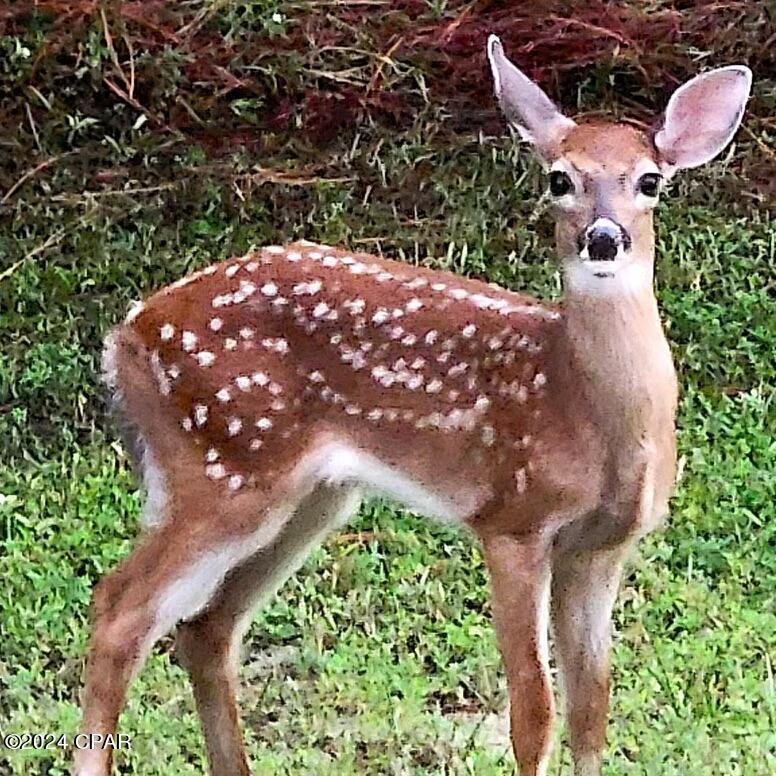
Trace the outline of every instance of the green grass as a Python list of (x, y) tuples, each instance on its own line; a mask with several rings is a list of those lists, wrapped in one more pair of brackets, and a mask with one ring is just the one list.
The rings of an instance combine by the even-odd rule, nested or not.
[[(139, 504), (123, 453), (103, 419), (96, 378), (100, 335), (121, 316), (128, 300), (220, 255), (296, 235), (353, 245), (363, 235), (382, 236), (385, 250), (410, 259), (430, 253), (433, 264), (495, 279), (510, 286), (552, 295), (558, 282), (548, 258), (546, 217), (528, 223), (537, 183), (514, 172), (523, 163), (506, 140), (471, 139), (452, 149), (425, 149), (432, 162), (425, 185), (435, 198), (419, 224), (406, 221), (391, 203), (423, 147), (398, 138), (381, 149), (386, 183), (366, 209), (350, 184), (264, 190), (234, 213), (217, 190), (204, 193), (199, 210), (174, 219), (155, 206), (130, 220), (107, 216), (69, 232), (57, 251), (23, 263), (2, 284), (4, 344), (0, 380), (6, 395), (1, 431), (6, 461), (2, 474), (0, 715), (5, 730), (73, 730), (91, 585), (130, 550)], [(773, 225), (764, 214), (736, 215), (700, 202), (696, 184), (680, 188), (660, 211), (662, 304), (681, 374), (680, 452), (686, 463), (667, 529), (647, 540), (635, 558), (618, 604), (614, 694), (607, 773), (765, 774), (774, 768), (774, 556), (774, 378)], [(479, 552), (466, 535), (406, 517), (387, 504), (372, 503), (354, 524), (368, 540), (329, 541), (258, 618), (249, 636), (242, 705), (252, 761), (258, 773), (512, 773), (496, 721), (506, 704), (504, 681), (489, 621), (486, 578)], [(120, 728), (133, 737), (133, 752), (117, 759), (129, 773), (200, 773), (205, 764), (188, 682), (164, 641), (134, 685)], [(9, 755), (9, 773), (66, 773), (61, 751)], [(277, 197), (301, 200), (279, 225), (267, 215)], [(40, 238), (31, 232), (5, 237), (16, 255)], [(555, 755), (569, 774), (568, 754)]]
[[(83, 196), (82, 168), (56, 164), (41, 184), (33, 179), (0, 212), (0, 581), (0, 731), (76, 731), (77, 699), (87, 634), (87, 610), (92, 585), (131, 550), (141, 501), (99, 395), (98, 366), (101, 337), (135, 299), (195, 268), (257, 245), (302, 237), (360, 248), (481, 277), (540, 295), (557, 296), (560, 279), (551, 258), (551, 222), (538, 203), (542, 188), (535, 167), (504, 137), (443, 133), (444, 113), (430, 104), (406, 133), (369, 125), (323, 151), (290, 144), (260, 159), (262, 166), (292, 170), (300, 159), (318, 163), (317, 175), (352, 181), (251, 185), (238, 178), (239, 196), (229, 178), (251, 168), (240, 154), (224, 163), (229, 175), (214, 174), (196, 145), (181, 145), (166, 187), (144, 193)], [(776, 232), (763, 198), (748, 197), (747, 183), (733, 172), (746, 147), (730, 160), (681, 179), (659, 208), (659, 295), (682, 383), (678, 441), (685, 468), (666, 526), (642, 543), (630, 566), (617, 606), (613, 699), (605, 774), (762, 775), (776, 771), (776, 701), (773, 666), (776, 631), (776, 398), (776, 293)], [(256, 619), (247, 639), (241, 705), (252, 764), (258, 774), (512, 774), (514, 765), (504, 736), (505, 682), (490, 623), (486, 573), (476, 545), (463, 533), (409, 517), (383, 502), (370, 502), (351, 526), (362, 538), (331, 538)], [(147, 776), (203, 772), (204, 752), (189, 686), (165, 638), (157, 647), (131, 691), (119, 728), (132, 736), (133, 749), (116, 757), (122, 772)], [(69, 142), (99, 147), (102, 167), (153, 171), (159, 139), (144, 132), (76, 123)], [(0, 752), (0, 774), (66, 774), (69, 759), (60, 751)], [(225, 34), (235, 34), (242, 22), (227, 9), (215, 22)], [(568, 750), (557, 748), (553, 773), (571, 774)], [(248, 4), (268, 25), (275, 3)], [(96, 40), (93, 56), (108, 61)]]

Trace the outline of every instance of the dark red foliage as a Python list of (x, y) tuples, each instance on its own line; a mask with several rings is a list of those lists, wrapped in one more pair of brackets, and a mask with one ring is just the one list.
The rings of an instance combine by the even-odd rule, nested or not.
[[(596, 0), (451, 0), (441, 17), (434, 17), (423, 0), (396, 0), (380, 6), (357, 1), (336, 6), (294, 6), (283, 36), (242, 28), (234, 36), (224, 35), (223, 20), (203, 13), (205, 5), (148, 0), (101, 2), (97, 0), (12, 0), (0, 6), (0, 34), (24, 35), (34, 17), (45, 30), (45, 41), (27, 78), (32, 86), (50, 88), (83, 65), (86, 34), (97, 29), (116, 54), (90, 81), (103, 95), (80, 93), (85, 115), (107, 100), (131, 105), (133, 117), (143, 110), (154, 129), (195, 135), (209, 149), (228, 150), (227, 140), (245, 147), (256, 132), (296, 132), (298, 126), (314, 144), (325, 145), (365, 121), (389, 122), (390, 126), (406, 126), (427, 99), (447, 111), (450, 131), (497, 127), (491, 81), (485, 61), (485, 41), (490, 32), (500, 35), (511, 58), (564, 104), (575, 103), (578, 86), (586, 80), (597, 90), (594, 101), (624, 102), (632, 116), (647, 118), (676, 84), (698, 69), (694, 51), (712, 51), (703, 64), (747, 62), (761, 81), (775, 78), (773, 29), (764, 6), (745, 0), (699, 0), (673, 3)], [(234, 104), (252, 98), (258, 106), (254, 122), (248, 125)], [(17, 107), (0, 107), (0, 121), (18, 125), (26, 120)], [(173, 51), (181, 72), (173, 84), (166, 84), (170, 68), (163, 58)], [(766, 121), (773, 107), (755, 98), (749, 113)], [(428, 92), (424, 94), (410, 72), (421, 72)], [(130, 63), (135, 70), (130, 84)]]
[(354, 121), (361, 104), (358, 93), (352, 88), (338, 92), (327, 92), (308, 90), (304, 98), (302, 115), (304, 124), (314, 141), (319, 144), (329, 143), (344, 128), (349, 127)]

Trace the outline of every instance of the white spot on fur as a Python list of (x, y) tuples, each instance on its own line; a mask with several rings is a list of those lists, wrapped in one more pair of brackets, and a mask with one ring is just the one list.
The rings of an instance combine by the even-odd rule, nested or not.
[(365, 299), (356, 298), (358, 299), (349, 300), (343, 303), (343, 307), (349, 310), (351, 314), (356, 315), (363, 313), (365, 308)]
[(293, 287), (292, 292), (295, 295), (314, 295), (320, 292), (323, 286), (322, 282), (319, 280), (312, 280), (314, 281), (298, 283)]
[(160, 327), (160, 339), (163, 341), (168, 341), (172, 339), (174, 335), (175, 331), (175, 327), (170, 323), (166, 323)]
[(288, 352), (289, 348), (287, 341), (282, 338), (273, 339), (271, 338), (266, 338), (262, 340), (262, 345), (269, 350), (284, 354)]
[(522, 467), (515, 472), (515, 479), (516, 489), (517, 493), (521, 495), (525, 493), (527, 488), (527, 476), (525, 468)]
[(194, 421), (197, 427), (201, 428), (207, 423), (208, 415), (208, 407), (205, 405), (199, 404), (194, 406)]
[(162, 366), (159, 354), (157, 350), (154, 350), (151, 355), (151, 366), (159, 388), (160, 393), (164, 396), (166, 396), (170, 394), (171, 387), (170, 382), (164, 368)]
[(210, 464), (205, 467), (205, 472), (207, 477), (213, 480), (218, 480), (223, 479), (226, 475), (226, 470), (223, 464), (219, 463), (213, 463), (215, 464)]
[(184, 351), (188, 352), (192, 352), (195, 348), (197, 344), (198, 340), (197, 336), (194, 332), (186, 330), (182, 334), (182, 347)]
[(484, 412), (489, 408), (491, 404), (491, 400), (486, 396), (482, 395), (477, 398), (474, 406), (477, 411)]
[(412, 290), (424, 287), (428, 285), (428, 281), (424, 278), (420, 277), (417, 277), (403, 284), (405, 288)]

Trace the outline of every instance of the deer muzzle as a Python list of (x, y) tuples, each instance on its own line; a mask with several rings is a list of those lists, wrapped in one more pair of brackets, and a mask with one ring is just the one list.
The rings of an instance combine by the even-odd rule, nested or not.
[(626, 229), (616, 222), (606, 217), (599, 217), (579, 235), (577, 239), (580, 259), (594, 261), (613, 261), (631, 248), (631, 239)]

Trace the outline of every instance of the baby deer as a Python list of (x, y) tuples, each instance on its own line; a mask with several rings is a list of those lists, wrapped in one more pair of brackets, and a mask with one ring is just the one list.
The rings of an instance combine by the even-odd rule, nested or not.
[[(727, 147), (739, 124), (751, 85), (747, 67), (726, 67), (696, 76), (671, 97), (661, 129), (652, 136), (623, 123), (577, 123), (558, 112), (544, 92), (508, 61), (496, 37), (487, 46), (496, 95), (508, 120), (543, 159), (557, 215), (557, 245), (566, 282), (560, 303), (541, 302), (482, 282), (308, 242), (271, 247), (214, 265), (169, 286), (138, 306), (105, 340), (104, 377), (131, 432), (145, 486), (145, 533), (134, 553), (96, 587), (83, 708), (83, 732), (106, 735), (114, 732), (128, 685), (157, 639), (177, 625), (176, 648), (191, 677), (213, 775), (249, 774), (234, 696), (238, 647), (254, 610), (301, 564), (308, 552), (357, 510), (363, 490), (386, 494), (419, 513), (468, 526), (479, 537), (492, 579), (493, 614), (509, 686), (512, 743), (521, 776), (546, 774), (554, 706), (547, 665), (547, 629), (551, 609), (577, 775), (600, 773), (608, 705), (611, 613), (628, 548), (665, 516), (675, 474), (676, 377), (653, 291), (653, 213), (664, 178), (708, 161)], [(75, 753), (79, 776), (105, 776), (110, 771), (110, 751), (96, 748)]]

